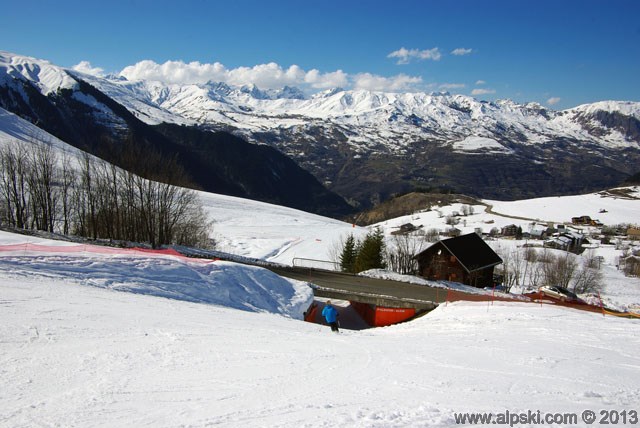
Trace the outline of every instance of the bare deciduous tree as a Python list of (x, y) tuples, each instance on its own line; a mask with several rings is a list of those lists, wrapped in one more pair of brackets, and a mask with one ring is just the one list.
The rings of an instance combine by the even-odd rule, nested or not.
[(26, 174), (27, 185), (28, 184), (32, 215), (31, 222), (31, 229), (53, 232), (55, 224), (58, 207), (58, 200), (59, 188), (54, 184), (58, 179), (58, 168), (57, 164), (58, 160), (55, 152), (49, 143), (42, 143), (38, 144), (34, 141), (33, 148), (29, 151), (28, 162), (28, 170)]
[(387, 265), (390, 270), (402, 274), (407, 274), (412, 275), (417, 273), (418, 269), (417, 260), (413, 257), (423, 250), (426, 241), (419, 237), (408, 234), (402, 235), (394, 235), (391, 245), (387, 249), (386, 257), (387, 261)]
[(24, 229), (28, 227), (29, 210), (28, 189), (26, 176), (28, 169), (28, 154), (24, 147), (16, 142), (6, 145), (0, 152), (0, 165), (2, 170), (0, 174), (0, 178), (2, 181), (2, 195), (5, 210), (3, 214), (6, 223), (20, 229)]
[(153, 152), (143, 154), (148, 160), (148, 177), (144, 178), (92, 157), (86, 154), (79, 160), (79, 171), (74, 170), (68, 157), (58, 158), (51, 145), (33, 140), (30, 147), (17, 143), (7, 146), (0, 151), (0, 167), (2, 221), (18, 228), (29, 228), (52, 232), (60, 230), (64, 233), (74, 233), (85, 237), (150, 243), (154, 247), (167, 244), (210, 246), (209, 234), (212, 224), (207, 218), (195, 191), (179, 186), (186, 184), (186, 177), (174, 159), (166, 159)]
[(544, 281), (544, 285), (553, 285), (568, 288), (575, 273), (578, 267), (575, 255), (565, 251), (563, 254), (556, 256), (551, 255), (548, 259), (549, 261), (543, 264)]

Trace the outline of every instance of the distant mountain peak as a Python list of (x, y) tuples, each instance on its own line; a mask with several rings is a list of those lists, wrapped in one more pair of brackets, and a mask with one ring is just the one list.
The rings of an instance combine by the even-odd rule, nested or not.
[(5, 51), (0, 51), (0, 84), (4, 80), (8, 78), (20, 79), (29, 82), (40, 89), (46, 95), (55, 92), (59, 89), (71, 89), (76, 87), (77, 83), (69, 73), (63, 68), (53, 65), (48, 61), (20, 55), (13, 54)]

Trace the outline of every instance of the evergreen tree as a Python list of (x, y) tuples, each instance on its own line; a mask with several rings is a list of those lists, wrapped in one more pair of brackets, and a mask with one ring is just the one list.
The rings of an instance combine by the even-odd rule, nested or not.
[(372, 269), (382, 269), (386, 268), (386, 264), (384, 260), (385, 245), (384, 240), (384, 234), (380, 228), (376, 228), (375, 230), (369, 232), (362, 243), (358, 247), (357, 256), (355, 266), (355, 271), (360, 272)]
[(342, 272), (355, 273), (355, 264), (357, 256), (356, 242), (352, 233), (347, 238), (344, 244), (340, 258), (340, 264)]
[(515, 237), (517, 241), (518, 240), (521, 240), (523, 236), (523, 231), (521, 226), (518, 226)]

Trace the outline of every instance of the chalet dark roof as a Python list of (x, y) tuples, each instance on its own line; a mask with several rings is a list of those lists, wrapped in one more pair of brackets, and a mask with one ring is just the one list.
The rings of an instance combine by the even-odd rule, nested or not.
[(441, 240), (433, 246), (424, 251), (428, 251), (435, 246), (440, 245), (456, 257), (463, 267), (469, 272), (471, 272), (489, 267), (494, 266), (503, 262), (502, 260), (481, 237), (475, 233), (471, 233), (457, 237)]

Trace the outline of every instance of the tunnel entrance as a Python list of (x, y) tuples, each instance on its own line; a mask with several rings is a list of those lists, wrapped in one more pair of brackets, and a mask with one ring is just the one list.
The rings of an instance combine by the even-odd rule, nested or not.
[(332, 305), (337, 309), (339, 315), (338, 319), (340, 328), (351, 330), (361, 330), (376, 327), (383, 327), (407, 321), (423, 314), (435, 308), (435, 306), (428, 309), (419, 309), (411, 307), (406, 307), (402, 308), (383, 306), (377, 304), (316, 296), (313, 302), (305, 313), (304, 320), (308, 322), (327, 325), (321, 313), (326, 304), (330, 300)]

